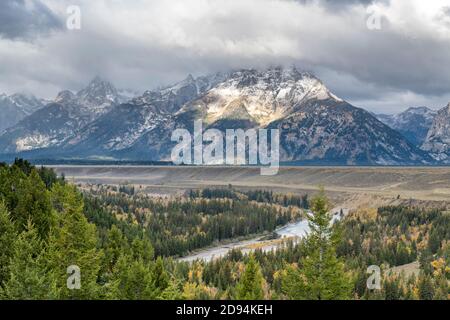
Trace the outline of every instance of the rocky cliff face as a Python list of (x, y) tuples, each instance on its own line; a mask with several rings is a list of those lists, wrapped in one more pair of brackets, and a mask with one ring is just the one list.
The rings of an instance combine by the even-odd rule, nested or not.
[(397, 114), (389, 115), (376, 115), (378, 119), (393, 129), (399, 132), (412, 143), (417, 146), (421, 146), (424, 142), (428, 132), (433, 122), (435, 116), (437, 112), (426, 107), (411, 107), (405, 111)]
[(4, 94), (0, 94), (0, 133), (4, 130), (13, 126), (17, 124), (21, 120), (44, 106), (45, 101), (38, 99), (32, 95), (22, 94), (15, 94), (8, 96)]
[(430, 129), (422, 146), (422, 149), (428, 152), (437, 160), (441, 161), (445, 163), (450, 163), (450, 102), (447, 106), (440, 110), (438, 112), (434, 119)]
[(56, 98), (45, 106), (25, 117), (19, 122), (5, 131), (0, 136), (0, 147), (1, 153), (14, 153), (58, 146), (62, 145), (66, 139), (74, 134), (83, 127), (92, 121), (111, 110), (112, 107), (120, 103), (120, 99), (114, 87), (109, 83), (98, 78), (96, 78), (84, 89), (75, 94), (67, 90), (60, 92)]

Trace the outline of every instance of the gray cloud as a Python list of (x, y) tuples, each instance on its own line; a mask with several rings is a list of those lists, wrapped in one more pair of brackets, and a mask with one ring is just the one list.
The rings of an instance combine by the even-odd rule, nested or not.
[(55, 14), (44, 4), (38, 0), (29, 1), (21, 0), (2, 0), (0, 3), (0, 36), (6, 38), (15, 39), (19, 38), (28, 39), (38, 35), (47, 33), (53, 30), (61, 28), (61, 22)]
[[(339, 96), (361, 107), (388, 112), (425, 104), (435, 108), (444, 106), (449, 99), (450, 85), (450, 23), (448, 12), (450, 0), (436, 1), (426, 4), (421, 0), (387, 0), (383, 1), (357, 0), (338, 1), (316, 0), (301, 1), (281, 0), (206, 1), (200, 0), (145, 1), (71, 0), (41, 0), (43, 17), (51, 17), (49, 21), (65, 21), (67, 5), (79, 4), (82, 12), (82, 29), (77, 31), (58, 29), (57, 24), (39, 23), (38, 14), (30, 20), (19, 19), (13, 31), (6, 32), (0, 22), (0, 34), (8, 34), (0, 43), (0, 92), (30, 91), (40, 96), (52, 97), (61, 89), (79, 89), (96, 74), (109, 79), (119, 87), (141, 91), (180, 80), (190, 73), (197, 75), (231, 69), (252, 67), (263, 68), (269, 65), (294, 65), (314, 72)], [(366, 25), (368, 15), (366, 7), (373, 4), (378, 8), (382, 23), (381, 30), (369, 30)], [(44, 37), (31, 29), (29, 21), (44, 27), (35, 30), (58, 30)], [(16, 38), (31, 34), (35, 37), (33, 43)], [(22, 16), (10, 6), (8, 10), (7, 17)], [(23, 0), (14, 3), (24, 4)]]

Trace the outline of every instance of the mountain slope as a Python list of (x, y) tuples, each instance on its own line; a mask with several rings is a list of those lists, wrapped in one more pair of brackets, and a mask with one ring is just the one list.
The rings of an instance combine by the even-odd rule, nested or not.
[[(388, 127), (364, 110), (354, 107), (333, 95), (320, 80), (310, 74), (291, 69), (273, 68), (265, 71), (245, 70), (231, 73), (228, 78), (218, 84), (199, 98), (187, 104), (164, 124), (168, 128), (187, 128), (192, 132), (193, 121), (201, 119), (206, 128), (217, 128), (223, 130), (231, 128), (280, 128), (281, 161), (333, 164), (374, 164), (385, 165), (429, 163), (433, 160), (424, 152), (415, 147), (398, 133)], [(117, 156), (124, 157), (145, 154), (145, 150), (159, 150), (160, 159), (169, 159), (170, 151), (174, 144), (169, 140), (170, 135), (159, 127), (143, 136)]]
[(13, 127), (11, 127), (0, 135), (0, 150), (4, 153), (13, 153), (57, 146), (61, 145), (66, 139), (87, 124), (112, 109), (112, 107), (120, 102), (120, 98), (115, 88), (110, 84), (104, 81), (99, 78), (95, 78), (87, 87), (76, 94), (66, 90), (59, 93), (55, 100), (44, 107), (24, 118)]
[[(148, 133), (154, 130), (160, 134), (166, 136), (163, 132), (166, 126), (167, 134), (173, 126), (173, 114), (186, 103), (192, 101), (224, 79), (227, 75), (221, 74), (216, 74), (206, 77), (194, 78), (190, 76), (172, 86), (162, 88), (158, 90), (146, 91), (143, 95), (117, 107), (90, 123), (68, 139), (63, 148), (65, 153), (69, 155), (101, 156), (116, 156), (124, 153), (128, 149), (135, 144)], [(138, 155), (150, 156), (155, 159), (159, 158), (159, 152), (153, 153), (153, 149), (148, 146), (137, 152)], [(161, 137), (155, 136), (155, 145), (165, 140)]]
[(445, 107), (437, 112), (437, 114), (434, 118), (432, 125), (422, 146), (422, 149), (428, 152), (437, 160), (442, 161), (446, 163), (450, 163), (450, 103)]
[(379, 120), (400, 133), (412, 143), (417, 146), (421, 146), (422, 145), (433, 122), (436, 113), (437, 112), (426, 107), (412, 107), (398, 114), (390, 115), (386, 115), (380, 114), (376, 116)]
[(379, 121), (368, 112), (362, 109), (354, 107), (346, 102), (329, 99), (325, 100), (313, 100), (304, 105), (294, 114), (270, 124), (268, 128), (278, 128), (282, 132), (280, 144), (283, 150), (281, 158), (287, 161), (302, 163), (318, 163), (356, 165), (404, 165), (431, 162), (430, 158), (405, 139), (397, 132), (391, 129)]
[(219, 121), (227, 119), (252, 121), (255, 125), (263, 126), (292, 113), (298, 105), (311, 99), (325, 99), (330, 98), (339, 99), (331, 94), (321, 81), (309, 73), (299, 72), (294, 68), (288, 69), (272, 68), (266, 71), (248, 70), (243, 70), (232, 73), (227, 79), (210, 90), (199, 99), (192, 102), (181, 109), (179, 113), (188, 112), (197, 112), (201, 114), (204, 122), (211, 125)]
[(43, 107), (44, 106), (44, 102), (31, 95), (19, 94), (14, 94), (10, 96), (3, 94), (0, 97), (0, 133), (4, 130), (15, 125), (21, 120), (35, 111)]

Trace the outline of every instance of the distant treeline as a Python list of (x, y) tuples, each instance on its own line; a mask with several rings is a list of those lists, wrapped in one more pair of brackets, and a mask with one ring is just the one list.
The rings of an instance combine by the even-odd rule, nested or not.
[(169, 166), (174, 164), (170, 161), (142, 161), (120, 160), (100, 160), (78, 159), (33, 159), (29, 162), (35, 165), (90, 165), (94, 166), (98, 165), (99, 166), (112, 165), (116, 166), (120, 165), (141, 166)]
[[(204, 198), (200, 199), (170, 200), (155, 200), (147, 197), (133, 196), (128, 192), (116, 194), (104, 192), (92, 196), (86, 195), (85, 200), (87, 204), (87, 217), (101, 228), (110, 228), (112, 223), (109, 217), (120, 215), (131, 224), (135, 224), (146, 230), (157, 255), (165, 256), (184, 255), (196, 249), (208, 246), (214, 242), (273, 231), (278, 227), (300, 218), (301, 214), (298, 209), (276, 207), (269, 204), (256, 204), (246, 200), (225, 198), (221, 199), (212, 199)], [(119, 226), (125, 234), (130, 233), (129, 227)]]
[(189, 190), (187, 193), (189, 198), (193, 199), (198, 198), (204, 198), (211, 199), (222, 198), (248, 200), (263, 203), (278, 204), (286, 207), (289, 206), (294, 206), (305, 209), (309, 209), (308, 195), (306, 194), (300, 196), (291, 194), (279, 194), (272, 192), (274, 191), (261, 190), (239, 191), (234, 189), (231, 186), (227, 188), (207, 188), (200, 190)]

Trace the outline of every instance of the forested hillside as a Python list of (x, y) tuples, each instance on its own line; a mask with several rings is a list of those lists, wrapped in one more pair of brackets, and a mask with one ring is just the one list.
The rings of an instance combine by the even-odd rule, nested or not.
[[(389, 207), (353, 213), (331, 226), (330, 206), (323, 192), (309, 201), (306, 196), (282, 195), (260, 190), (241, 192), (231, 188), (219, 189), (193, 190), (177, 198), (157, 198), (139, 194), (130, 186), (110, 187), (104, 186), (80, 189), (58, 177), (50, 169), (33, 167), (25, 161), (17, 160), (14, 165), (0, 165), (0, 299), (448, 299), (450, 271), (450, 215), (442, 209), (428, 210), (404, 207)], [(302, 218), (309, 219), (311, 233), (299, 243), (288, 242), (279, 250), (267, 252), (258, 250), (246, 255), (239, 251), (232, 251), (225, 257), (210, 262), (198, 261), (191, 263), (177, 261), (177, 257), (218, 242), (258, 234), (271, 233), (277, 227)], [(369, 290), (366, 286), (368, 265), (380, 265), (382, 272), (381, 290)], [(418, 276), (389, 272), (391, 267), (405, 264), (420, 260), (421, 270)], [(81, 286), (77, 289), (69, 289), (67, 283), (69, 266), (77, 266), (81, 272)], [(305, 214), (304, 208), (308, 208), (313, 214)]]

